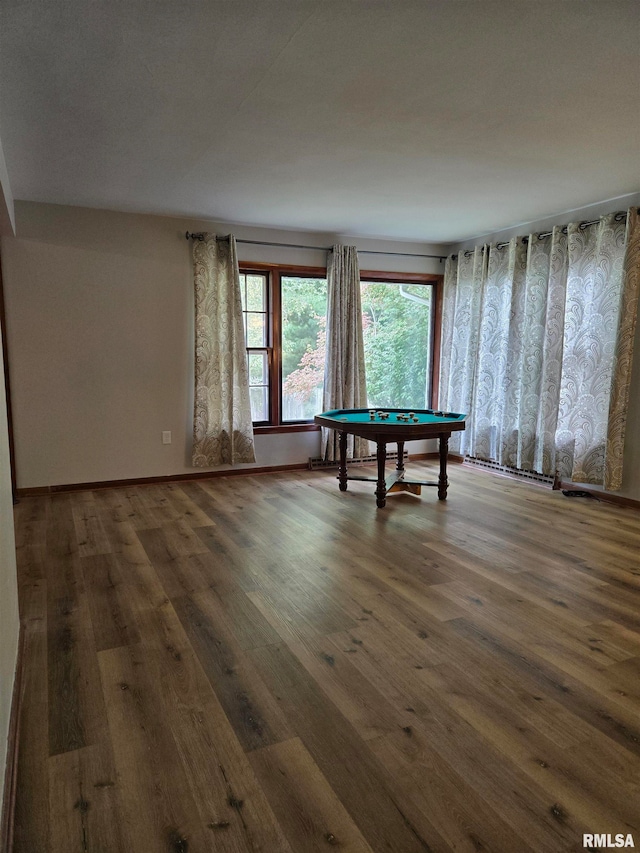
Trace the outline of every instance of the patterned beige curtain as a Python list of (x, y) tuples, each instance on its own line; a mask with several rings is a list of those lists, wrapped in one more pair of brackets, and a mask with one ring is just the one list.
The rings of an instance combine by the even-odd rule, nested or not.
[[(327, 268), (328, 300), (326, 334), (327, 341), (323, 398), (324, 411), (341, 408), (361, 408), (367, 406), (359, 265), (356, 247), (336, 245), (329, 254)], [(339, 458), (337, 431), (322, 428), (322, 457), (327, 460), (335, 460)], [(368, 454), (369, 441), (349, 435), (347, 447), (348, 458), (358, 458)]]
[[(439, 395), (439, 405), (442, 410), (463, 413), (471, 415), (475, 381), (475, 369), (477, 360), (483, 287), (486, 276), (487, 247), (483, 246), (457, 256), (447, 258), (445, 264)], [(468, 456), (472, 425), (468, 422), (466, 431), (452, 433), (449, 446), (452, 452)]]
[(613, 378), (609, 411), (605, 465), (605, 474), (604, 487), (609, 490), (620, 489), (622, 484), (623, 452), (633, 356), (633, 348), (640, 291), (640, 217), (638, 208), (633, 208), (628, 211), (626, 226), (626, 249), (624, 263), (620, 315), (614, 357)]
[(242, 313), (241, 294), (235, 240), (231, 234), (228, 238), (217, 238), (215, 234), (205, 234), (203, 241), (193, 241), (193, 253), (195, 296), (195, 374), (194, 437), (192, 463), (195, 467), (213, 467), (218, 465), (255, 462), (246, 350)]
[(552, 476), (557, 470), (563, 478), (617, 489), (621, 487), (624, 435), (638, 297), (640, 255), (637, 210), (630, 210), (627, 217), (605, 216), (594, 226), (569, 225), (566, 237), (558, 227), (545, 239), (530, 234), (525, 244), (519, 237), (504, 245), (483, 246), (446, 262), (441, 367), (441, 409), (468, 412), (467, 431), (451, 443), (461, 453)]
[(533, 235), (529, 238), (528, 269), (533, 281), (531, 294), (534, 299), (536, 291), (545, 297), (540, 299), (544, 316), (543, 326), (534, 338), (534, 346), (529, 342), (525, 350), (527, 360), (538, 363), (535, 342), (537, 336), (541, 363), (539, 396), (531, 401), (530, 411), (532, 416), (534, 408), (537, 404), (536, 423), (534, 430), (533, 460), (528, 459), (519, 467), (528, 468), (544, 474), (554, 475), (556, 468), (556, 434), (562, 367), (564, 322), (567, 274), (567, 238), (561, 227), (555, 227), (550, 237), (541, 239)]
[[(620, 488), (622, 481), (622, 457), (638, 293), (637, 209), (629, 211), (627, 220), (611, 215), (602, 217), (596, 226), (583, 229), (574, 224), (568, 227), (568, 267), (563, 360), (558, 426), (556, 435), (557, 467), (562, 478), (569, 476), (575, 482), (604, 485), (611, 489)], [(608, 448), (613, 452), (613, 459), (607, 460)]]

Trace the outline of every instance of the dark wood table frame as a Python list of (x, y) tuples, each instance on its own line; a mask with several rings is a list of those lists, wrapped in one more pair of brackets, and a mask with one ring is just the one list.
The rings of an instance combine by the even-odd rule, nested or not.
[[(377, 486), (375, 491), (377, 508), (385, 507), (387, 493), (399, 491), (408, 491), (417, 495), (421, 494), (421, 486), (437, 486), (439, 500), (446, 500), (448, 487), (447, 468), (448, 444), (452, 431), (465, 430), (465, 420), (457, 420), (428, 423), (403, 423), (391, 420), (396, 410), (385, 410), (391, 413), (390, 420), (355, 423), (343, 422), (320, 415), (313, 418), (317, 424), (339, 431), (339, 449), (340, 455), (338, 477), (340, 491), (347, 491), (347, 480), (355, 480), (376, 482)], [(440, 467), (438, 481), (428, 481), (406, 480), (404, 466), (404, 443), (409, 440), (423, 440), (438, 438)], [(348, 434), (356, 435), (376, 443), (378, 478), (348, 475), (346, 452)], [(397, 443), (398, 457), (395, 471), (386, 477), (385, 473), (387, 451), (386, 444)]]

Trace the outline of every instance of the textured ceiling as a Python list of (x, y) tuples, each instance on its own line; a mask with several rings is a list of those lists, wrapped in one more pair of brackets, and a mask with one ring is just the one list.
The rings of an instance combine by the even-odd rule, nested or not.
[(548, 2), (341, 0), (271, 0), (208, 2), (46, 0), (3, 0), (0, 9), (0, 134), (15, 199), (203, 218), (292, 229), (429, 241), (455, 241), (640, 190), (640, 4), (634, 0), (568, 0)]

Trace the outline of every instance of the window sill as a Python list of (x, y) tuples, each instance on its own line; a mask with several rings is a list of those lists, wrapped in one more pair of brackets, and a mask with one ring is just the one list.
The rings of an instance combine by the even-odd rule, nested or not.
[(320, 427), (313, 423), (291, 423), (293, 424), (270, 425), (258, 425), (253, 427), (254, 434), (271, 434), (280, 433), (320, 431)]

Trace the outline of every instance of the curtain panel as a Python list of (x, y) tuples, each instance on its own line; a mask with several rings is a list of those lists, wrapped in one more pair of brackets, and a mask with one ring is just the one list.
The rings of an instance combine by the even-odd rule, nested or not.
[(193, 258), (195, 297), (195, 374), (194, 429), (192, 464), (196, 467), (212, 467), (217, 465), (255, 462), (252, 421), (249, 392), (249, 383), (238, 264), (234, 237), (223, 238), (207, 233), (202, 241), (193, 241)]
[(452, 439), (453, 450), (509, 466), (587, 483), (599, 484), (610, 490), (621, 488), (623, 448), (639, 288), (640, 238), (637, 209), (631, 209), (625, 218), (610, 214), (593, 226), (569, 225), (566, 234), (557, 226), (548, 237), (513, 238), (508, 244), (485, 245), (446, 261), (445, 273), (440, 388), (442, 408), (470, 414), (466, 432)]
[[(341, 408), (361, 408), (367, 406), (359, 263), (356, 246), (334, 245), (328, 257), (327, 270), (328, 304), (327, 309), (325, 370), (324, 374), (323, 411)], [(322, 458), (332, 461), (339, 459), (338, 435), (336, 431), (322, 428)], [(359, 458), (368, 454), (369, 441), (358, 437), (348, 436), (347, 445), (347, 458)]]
[(628, 211), (626, 227), (626, 245), (624, 262), (619, 324), (615, 347), (613, 377), (608, 420), (605, 478), (604, 485), (606, 489), (613, 490), (620, 488), (622, 483), (622, 467), (625, 432), (633, 358), (633, 352), (640, 292), (640, 217), (638, 207)]
[[(486, 246), (475, 248), (472, 252), (462, 253), (456, 258), (447, 257), (445, 265), (440, 373), (440, 405), (443, 410), (471, 414), (474, 396), (475, 372), (479, 343), (481, 308), (488, 253)], [(465, 431), (453, 433), (449, 443), (450, 451), (469, 456), (471, 425), (470, 421)]]

